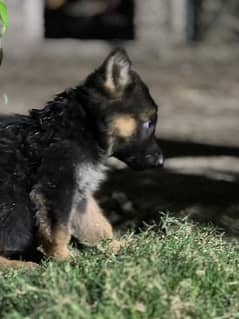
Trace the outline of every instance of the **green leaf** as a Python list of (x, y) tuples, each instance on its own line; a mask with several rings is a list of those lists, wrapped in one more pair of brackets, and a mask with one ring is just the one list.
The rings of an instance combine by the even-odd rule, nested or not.
[(0, 34), (1, 37), (7, 30), (8, 26), (8, 13), (7, 8), (4, 2), (0, 1), (0, 21), (1, 21), (3, 25), (2, 32)]

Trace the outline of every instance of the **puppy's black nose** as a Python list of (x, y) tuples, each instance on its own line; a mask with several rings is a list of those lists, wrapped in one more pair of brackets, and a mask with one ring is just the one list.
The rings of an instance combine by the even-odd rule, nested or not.
[(159, 167), (163, 167), (164, 165), (164, 158), (163, 154), (160, 154), (158, 157), (157, 161), (156, 162), (156, 166)]
[(162, 154), (163, 153), (154, 153), (152, 154), (147, 154), (145, 157), (145, 162), (146, 166), (151, 167), (163, 167), (164, 162), (164, 158)]

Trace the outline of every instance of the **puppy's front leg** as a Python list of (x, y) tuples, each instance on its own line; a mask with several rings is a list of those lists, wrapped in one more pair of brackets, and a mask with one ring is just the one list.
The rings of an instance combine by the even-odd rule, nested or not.
[(113, 231), (111, 225), (103, 214), (102, 211), (92, 196), (89, 196), (86, 203), (84, 209), (80, 209), (80, 208), (76, 211), (72, 217), (71, 225), (72, 231), (72, 236), (76, 238), (79, 242), (94, 246), (98, 244), (101, 240), (106, 239), (110, 239), (110, 246), (113, 251), (117, 252), (121, 246), (121, 242), (113, 239)]
[[(58, 209), (49, 199), (49, 194), (44, 193), (44, 183), (38, 183), (33, 189), (30, 194), (32, 202), (34, 203), (36, 210), (36, 220), (38, 228), (38, 241), (46, 257), (52, 257), (56, 259), (64, 259), (69, 256), (68, 245), (70, 238), (70, 231), (69, 222), (67, 217), (68, 211), (63, 208), (60, 214), (60, 208)], [(49, 206), (55, 206), (52, 211)], [(62, 215), (63, 218), (61, 218), (61, 213)]]
[(56, 143), (49, 147), (46, 156), (42, 159), (42, 164), (38, 171), (37, 181), (31, 192), (30, 196), (36, 210), (36, 219), (38, 227), (39, 237), (39, 243), (42, 247), (44, 252), (47, 257), (53, 257), (57, 259), (65, 259), (69, 256), (68, 245), (71, 236), (70, 229), (71, 209), (75, 183), (75, 164), (77, 161), (77, 147), (68, 142), (64, 142)]

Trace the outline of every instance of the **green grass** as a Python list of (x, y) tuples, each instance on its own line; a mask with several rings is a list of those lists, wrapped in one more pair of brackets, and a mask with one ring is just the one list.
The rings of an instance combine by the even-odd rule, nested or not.
[(214, 228), (194, 225), (186, 221), (179, 222), (173, 219), (164, 218), (164, 233), (155, 227), (131, 236), (131, 242), (128, 248), (124, 248), (116, 257), (108, 251), (86, 248), (77, 253), (71, 263), (59, 263), (49, 262), (44, 264), (42, 273), (10, 270), (0, 275), (0, 318), (6, 319), (27, 318), (99, 318), (103, 319), (148, 318), (165, 318), (169, 319), (186, 318), (239, 318), (239, 252), (235, 243), (225, 240)]

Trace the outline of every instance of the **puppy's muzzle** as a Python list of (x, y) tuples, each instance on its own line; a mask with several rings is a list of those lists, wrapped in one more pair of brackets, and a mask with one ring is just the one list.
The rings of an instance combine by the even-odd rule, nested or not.
[(163, 167), (164, 163), (164, 157), (162, 153), (155, 153), (151, 154), (147, 154), (145, 157), (145, 165), (149, 166), (150, 167), (157, 167), (155, 168)]

